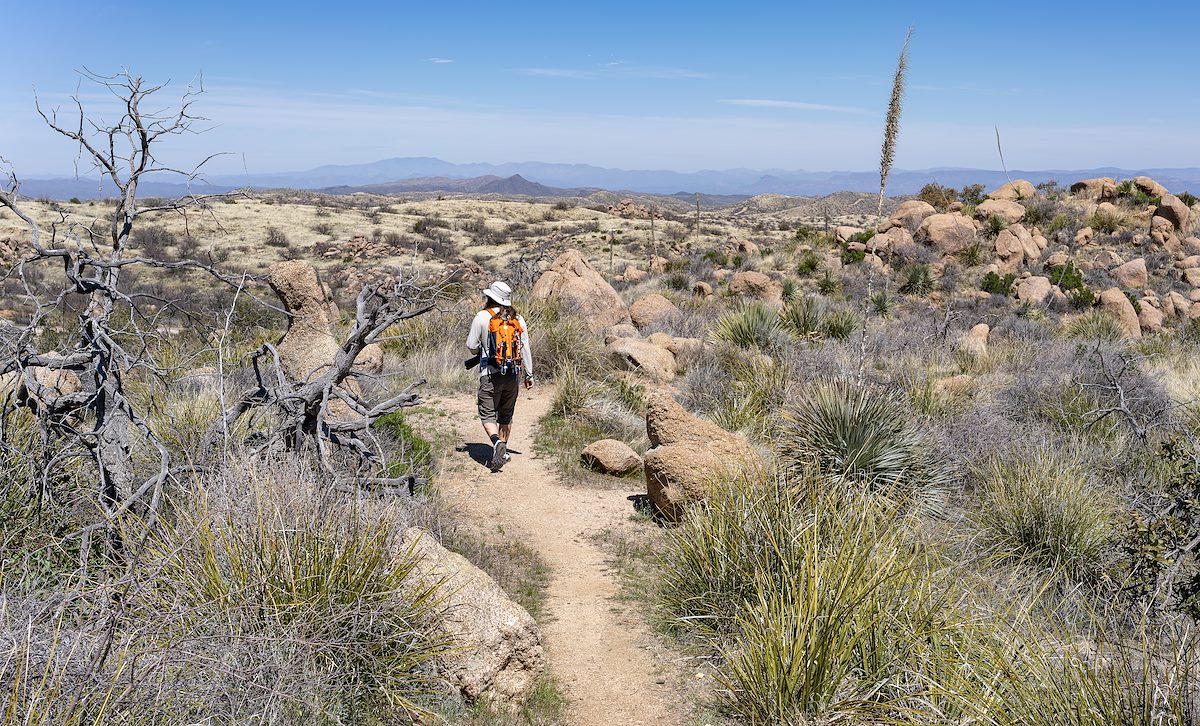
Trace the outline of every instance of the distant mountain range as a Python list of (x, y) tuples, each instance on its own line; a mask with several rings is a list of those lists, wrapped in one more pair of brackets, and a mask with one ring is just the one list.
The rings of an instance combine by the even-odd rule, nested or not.
[[(770, 193), (793, 195), (823, 195), (838, 191), (877, 192), (879, 181), (877, 172), (731, 169), (698, 171), (689, 173), (661, 170), (625, 170), (587, 165), (536, 162), (455, 164), (431, 157), (403, 157), (362, 164), (324, 166), (301, 172), (212, 176), (203, 184), (192, 185), (193, 192), (225, 191), (237, 188), (288, 188), (348, 193), (363, 190), (387, 195), (425, 191), (538, 196), (572, 196), (605, 190), (671, 195), (695, 193), (742, 196)], [(1123, 169), (1107, 167), (1081, 170), (1010, 170), (1008, 177), (1027, 179), (1035, 183), (1053, 179), (1063, 184), (1086, 178), (1104, 176), (1127, 178), (1143, 174), (1154, 178), (1173, 191), (1200, 192), (1200, 168)], [(912, 194), (931, 181), (954, 187), (979, 183), (991, 189), (1007, 181), (1004, 171), (946, 167), (921, 170), (894, 170), (889, 178), (888, 193), (894, 195)], [(88, 199), (112, 195), (112, 189), (89, 179), (28, 179), (23, 182), (22, 194), (33, 197)], [(142, 194), (168, 196), (186, 193), (187, 187), (165, 181), (144, 181)]]

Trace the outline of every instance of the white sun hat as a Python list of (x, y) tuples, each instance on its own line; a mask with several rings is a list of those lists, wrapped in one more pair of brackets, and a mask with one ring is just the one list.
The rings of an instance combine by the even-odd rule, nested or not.
[(497, 303), (504, 306), (511, 306), (511, 289), (509, 285), (501, 281), (495, 281), (489, 288), (482, 290), (483, 294)]

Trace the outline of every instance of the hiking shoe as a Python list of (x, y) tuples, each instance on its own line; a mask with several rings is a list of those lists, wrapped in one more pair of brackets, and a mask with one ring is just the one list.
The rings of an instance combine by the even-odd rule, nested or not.
[(506, 442), (502, 440), (498, 440), (494, 446), (493, 456), (490, 465), (493, 471), (499, 471), (504, 464), (508, 459)]

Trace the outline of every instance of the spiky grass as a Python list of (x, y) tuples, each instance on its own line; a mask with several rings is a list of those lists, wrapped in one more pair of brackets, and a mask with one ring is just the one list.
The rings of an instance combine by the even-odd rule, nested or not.
[(1089, 578), (1099, 571), (1104, 551), (1112, 539), (1117, 518), (1117, 507), (1113, 499), (1085, 468), (1065, 454), (1039, 449), (1027, 456), (992, 458), (983, 470), (983, 494), (974, 518), (998, 556), (1008, 559), (1018, 559), (1065, 575), (1076, 580)]
[(770, 349), (775, 343), (780, 327), (779, 315), (776, 311), (763, 303), (755, 301), (743, 305), (739, 308), (722, 316), (718, 321), (712, 336), (717, 340), (729, 343), (744, 349), (756, 348), (762, 350)]

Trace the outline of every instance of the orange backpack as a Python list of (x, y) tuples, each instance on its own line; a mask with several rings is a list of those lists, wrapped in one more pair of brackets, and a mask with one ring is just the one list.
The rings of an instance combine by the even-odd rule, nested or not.
[(488, 328), (488, 339), (490, 355), (487, 362), (498, 367), (500, 375), (508, 375), (524, 369), (521, 353), (521, 336), (524, 331), (517, 317), (510, 309), (497, 308), (489, 311), (492, 315)]

